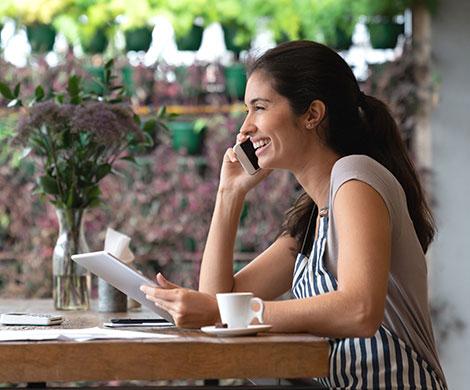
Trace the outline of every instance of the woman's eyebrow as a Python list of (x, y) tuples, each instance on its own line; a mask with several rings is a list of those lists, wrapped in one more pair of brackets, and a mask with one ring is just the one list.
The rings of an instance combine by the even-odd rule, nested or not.
[(258, 98), (254, 98), (250, 100), (249, 104), (252, 105), (256, 103), (261, 101), (262, 102), (271, 102), (271, 100), (264, 98), (256, 97)]

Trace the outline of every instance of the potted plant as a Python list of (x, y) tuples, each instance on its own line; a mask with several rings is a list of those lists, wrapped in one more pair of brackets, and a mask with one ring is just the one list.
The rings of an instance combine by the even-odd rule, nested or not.
[(10, 102), (9, 107), (22, 107), (22, 114), (13, 140), (13, 144), (24, 148), (24, 156), (30, 156), (42, 170), (37, 185), (36, 193), (53, 204), (56, 209), (60, 227), (59, 236), (53, 253), (54, 299), (56, 309), (83, 309), (88, 307), (88, 292), (86, 271), (70, 259), (71, 254), (88, 251), (83, 230), (83, 218), (86, 210), (98, 206), (101, 201), (100, 181), (112, 172), (114, 165), (120, 160), (134, 161), (134, 155), (152, 146), (159, 119), (150, 120), (143, 124), (125, 99), (122, 86), (115, 85), (113, 71), (113, 60), (105, 64), (104, 93), (97, 95), (84, 92), (80, 77), (71, 74), (65, 91), (52, 91), (48, 94), (43, 86), (36, 88), (28, 108), (24, 106), (23, 99), (20, 95), (20, 83), (12, 90), (5, 83), (0, 83), (0, 93)]
[(172, 146), (175, 151), (181, 151), (190, 155), (196, 155), (201, 153), (203, 142), (204, 132), (206, 128), (206, 121), (201, 118), (195, 120), (191, 118), (179, 118), (176, 120), (171, 121), (167, 124), (170, 130), (172, 139)]
[(108, 47), (108, 45), (114, 35), (115, 29), (115, 15), (110, 7), (108, 2), (74, 2), (67, 7), (67, 11), (56, 16), (54, 24), (57, 28), (65, 37), (69, 44), (76, 46), (80, 45), (85, 54), (102, 54)]
[[(205, 17), (203, 17), (206, 11), (200, 11), (204, 8), (201, 4), (201, 1), (183, 0), (177, 1), (167, 1), (162, 7), (162, 12), (170, 21), (173, 27), (175, 40), (178, 50), (189, 51), (197, 51), (201, 45), (204, 28), (207, 21)], [(213, 7), (204, 7), (208, 9)]]
[(245, 65), (239, 62), (237, 62), (232, 64), (225, 67), (224, 70), (225, 83), (226, 93), (231, 101), (242, 100), (244, 97), (247, 79)]
[(56, 16), (65, 11), (71, 4), (71, 0), (58, 1), (52, 0), (45, 0), (30, 2), (26, 1), (2, 0), (2, 13), (6, 16), (11, 18), (16, 21), (17, 26), (21, 25), (25, 26), (28, 39), (33, 53), (44, 53), (52, 50), (55, 41), (56, 31), (54, 24)]
[(189, 31), (184, 32), (179, 29), (175, 28), (175, 39), (178, 50), (187, 51), (197, 51), (201, 45), (204, 28), (201, 22), (194, 21), (190, 27)]
[(81, 45), (84, 53), (89, 54), (100, 54), (104, 53), (109, 43), (109, 39), (107, 35), (108, 31), (106, 28), (102, 27), (96, 29), (94, 28), (88, 28), (83, 25), (79, 32)]
[[(298, 28), (295, 35), (291, 34), (291, 38), (296, 38), (314, 40), (322, 43), (336, 50), (347, 50), (352, 44), (352, 35), (359, 16), (358, 8), (354, 2), (350, 2), (346, 0), (324, 1), (295, 1), (293, 6), (298, 15)], [(295, 25), (293, 19), (292, 24)]]
[(39, 23), (35, 22), (37, 23), (30, 24), (26, 26), (26, 31), (28, 40), (31, 46), (32, 53), (46, 53), (52, 50), (55, 42), (56, 34), (56, 30), (52, 25), (43, 23)]
[(371, 46), (376, 49), (382, 49), (393, 48), (396, 46), (399, 35), (404, 34), (404, 23), (397, 21), (397, 16), (403, 14), (408, 5), (408, 0), (382, 0), (378, 1), (374, 0), (362, 0), (361, 4), (362, 6), (363, 12), (367, 17), (366, 25), (368, 29), (370, 38)]
[(130, 29), (124, 31), (125, 39), (125, 43), (126, 51), (142, 51), (146, 52), (150, 47), (152, 40), (152, 31), (153, 29), (149, 26), (143, 26), (141, 27), (137, 27)]
[(250, 48), (251, 40), (255, 34), (259, 23), (259, 18), (263, 16), (263, 11), (266, 7), (262, 1), (256, 0), (246, 2), (242, 2), (235, 0), (219, 0), (211, 7), (206, 8), (203, 16), (206, 23), (218, 22), (221, 24), (224, 34), (224, 40), (227, 50), (232, 51), (237, 61), (241, 52)]
[(158, 9), (153, 3), (147, 0), (143, 1), (124, 0), (122, 1), (112, 1), (109, 6), (119, 25), (120, 30), (124, 32), (125, 48), (126, 51), (146, 52), (150, 48), (152, 41), (153, 26), (150, 22), (151, 18), (154, 16)]

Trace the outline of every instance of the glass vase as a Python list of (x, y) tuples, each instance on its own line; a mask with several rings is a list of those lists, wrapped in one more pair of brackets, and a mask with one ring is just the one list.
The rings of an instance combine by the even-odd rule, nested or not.
[(53, 253), (53, 298), (55, 308), (59, 310), (85, 310), (89, 308), (89, 294), (90, 276), (86, 269), (75, 262), (70, 258), (74, 254), (90, 252), (86, 242), (83, 227), (84, 209), (56, 209), (56, 213), (59, 221), (59, 235)]

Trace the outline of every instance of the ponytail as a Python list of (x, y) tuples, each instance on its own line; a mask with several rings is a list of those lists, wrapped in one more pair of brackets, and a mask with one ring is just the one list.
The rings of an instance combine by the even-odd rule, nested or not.
[(424, 253), (426, 253), (429, 245), (432, 241), (436, 230), (433, 216), (427, 202), (414, 165), (410, 158), (397, 126), (396, 122), (391, 115), (386, 105), (381, 101), (371, 96), (363, 95), (363, 101), (360, 108), (362, 115), (365, 130), (370, 140), (369, 155), (388, 169), (400, 183), (406, 195), (408, 210), (416, 232)]

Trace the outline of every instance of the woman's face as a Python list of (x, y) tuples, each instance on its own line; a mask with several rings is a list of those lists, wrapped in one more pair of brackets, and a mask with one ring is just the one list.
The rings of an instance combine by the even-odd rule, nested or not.
[(247, 108), (247, 115), (240, 131), (243, 134), (250, 136), (255, 147), (259, 165), (263, 168), (277, 168), (295, 170), (296, 165), (301, 164), (301, 157), (306, 150), (307, 145), (305, 129), (302, 116), (297, 116), (291, 108), (287, 99), (276, 92), (272, 87), (268, 76), (263, 71), (255, 71), (248, 80), (245, 95), (245, 104)]

